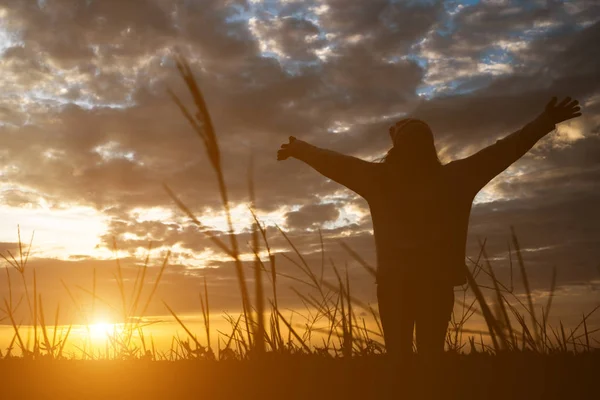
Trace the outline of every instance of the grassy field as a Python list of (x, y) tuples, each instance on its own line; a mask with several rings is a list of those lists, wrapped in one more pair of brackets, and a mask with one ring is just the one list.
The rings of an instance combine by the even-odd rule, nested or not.
[[(556, 282), (554, 274), (547, 303), (539, 311), (534, 304), (517, 236), (513, 231), (511, 244), (525, 296), (518, 295), (497, 279), (482, 242), (480, 254), (465, 271), (469, 283), (458, 289), (457, 300), (460, 311), (455, 310), (447, 338), (447, 353), (442, 359), (428, 360), (416, 356), (405, 360), (391, 360), (385, 353), (377, 310), (354, 296), (346, 271), (331, 264), (333, 279), (324, 278), (322, 265), (312, 267), (283, 230), (279, 229), (296, 258), (287, 258), (297, 269), (296, 276), (285, 275), (278, 271), (277, 258), (271, 251), (264, 226), (250, 207), (254, 220), (252, 247), (255, 258), (250, 269), (244, 264), (230, 214), (228, 195), (217, 138), (203, 97), (184, 59), (178, 59), (177, 65), (190, 90), (197, 110), (191, 113), (173, 93), (173, 99), (202, 141), (218, 182), (229, 230), (228, 234), (218, 236), (203, 227), (201, 222), (167, 185), (165, 189), (179, 207), (211, 241), (234, 261), (241, 301), (240, 314), (225, 316), (230, 329), (211, 339), (211, 303), (207, 284), (200, 288), (200, 305), (205, 333), (193, 332), (167, 302), (165, 307), (188, 337), (173, 337), (170, 349), (158, 349), (152, 338), (145, 333), (149, 322), (147, 313), (169, 260), (168, 254), (151, 280), (147, 262), (139, 268), (134, 283), (124, 281), (120, 263), (116, 264), (115, 281), (119, 294), (116, 299), (104, 299), (97, 293), (95, 274), (91, 288), (78, 288), (95, 301), (108, 305), (118, 312), (122, 324), (110, 333), (105, 348), (95, 350), (88, 327), (89, 340), (69, 351), (73, 325), (59, 326), (60, 309), (46, 310), (36, 282), (36, 273), (27, 266), (31, 245), (20, 241), (18, 254), (1, 254), (5, 262), (9, 296), (4, 299), (0, 311), (0, 320), (13, 328), (10, 343), (3, 349), (0, 361), (1, 393), (9, 398), (167, 398), (174, 396), (218, 398), (250, 397), (323, 398), (425, 397), (440, 398), (516, 398), (540, 399), (592, 396), (600, 366), (597, 329), (589, 325), (589, 319), (599, 307), (588, 311), (576, 327), (552, 326), (548, 323)], [(277, 281), (283, 276), (300, 284), (307, 290), (295, 292), (310, 312), (302, 326), (294, 323), (278, 304)], [(346, 245), (347, 253), (370, 274), (375, 276), (375, 269)], [(471, 331), (464, 326), (475, 316), (485, 321), (486, 331)], [(68, 285), (63, 283), (64, 289), (85, 320), (85, 311)], [(22, 326), (16, 311), (28, 314), (29, 327)], [(25, 296), (18, 298), (12, 295), (18, 284)], [(252, 277), (254, 293), (250, 293), (247, 274)], [(250, 179), (250, 198), (255, 200)], [(480, 278), (492, 283), (483, 285)]]

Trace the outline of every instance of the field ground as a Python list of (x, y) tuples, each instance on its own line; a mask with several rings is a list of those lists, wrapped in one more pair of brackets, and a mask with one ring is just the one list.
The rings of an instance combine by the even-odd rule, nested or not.
[(445, 399), (488, 399), (492, 398), (515, 399), (596, 399), (599, 393), (600, 352), (592, 351), (584, 354), (538, 355), (527, 353), (514, 353), (495, 356), (482, 354), (472, 355), (448, 355), (432, 364), (416, 357), (394, 366), (385, 356), (358, 357), (351, 359), (333, 359), (314, 356), (278, 356), (260, 361), (66, 361), (10, 359), (0, 361), (1, 398), (10, 399), (168, 399), (172, 398), (285, 399), (295, 398), (310, 399), (434, 398)]

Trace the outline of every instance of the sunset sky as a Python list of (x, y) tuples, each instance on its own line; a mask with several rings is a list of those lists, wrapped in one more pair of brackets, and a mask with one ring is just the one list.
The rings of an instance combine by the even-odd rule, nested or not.
[[(296, 160), (276, 162), (276, 151), (290, 134), (313, 144), (370, 160), (378, 159), (391, 145), (387, 128), (406, 114), (426, 120), (432, 128), (440, 158), (445, 162), (466, 156), (523, 126), (537, 115), (552, 96), (571, 96), (581, 101), (583, 117), (560, 125), (525, 157), (489, 184), (478, 196), (471, 217), (467, 256), (477, 257), (478, 240), (487, 238), (488, 252), (502, 280), (508, 281), (508, 246), (511, 224), (518, 233), (536, 300), (545, 301), (554, 266), (557, 270), (556, 317), (571, 323), (600, 302), (600, 5), (595, 1), (537, 1), (249, 0), (2, 0), (0, 10), (0, 253), (17, 252), (17, 225), (25, 243), (35, 230), (30, 266), (36, 269), (40, 290), (51, 304), (70, 302), (60, 281), (89, 288), (96, 267), (99, 288), (114, 288), (114, 236), (127, 279), (134, 277), (133, 266), (143, 263), (151, 240), (150, 266), (159, 267), (168, 249), (173, 254), (157, 296), (182, 314), (199, 313), (198, 292), (206, 275), (214, 312), (239, 310), (238, 286), (231, 260), (194, 227), (163, 190), (166, 181), (205, 225), (220, 233), (226, 229), (215, 178), (201, 143), (168, 95), (169, 87), (189, 106), (193, 104), (172, 60), (176, 48), (188, 59), (205, 95), (218, 134), (235, 221), (245, 260), (252, 260), (249, 246), (251, 219), (248, 209), (248, 168), (252, 157), (259, 218), (267, 225), (273, 251), (293, 254), (274, 224), (281, 226), (317, 269), (321, 262), (318, 228), (322, 230), (328, 255), (341, 266), (347, 263), (355, 296), (375, 303), (375, 283), (336, 242), (341, 238), (373, 265), (375, 258), (371, 221), (365, 201)], [(287, 288), (300, 284), (281, 279), (282, 301), (292, 309), (302, 304)], [(292, 264), (278, 255), (281, 272), (298, 275)], [(0, 275), (0, 298), (8, 295), (4, 271)], [(150, 309), (153, 315), (168, 314), (159, 301)]]

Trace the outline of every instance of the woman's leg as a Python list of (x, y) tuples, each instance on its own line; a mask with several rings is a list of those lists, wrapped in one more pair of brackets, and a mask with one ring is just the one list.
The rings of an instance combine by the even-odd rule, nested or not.
[(378, 284), (377, 291), (379, 310), (387, 353), (395, 357), (404, 357), (412, 354), (414, 322), (415, 322), (414, 298), (406, 289), (402, 290), (401, 285), (387, 282)]
[(416, 316), (416, 329), (417, 349), (420, 354), (431, 355), (438, 355), (443, 354), (448, 324), (450, 320), (454, 303), (454, 289), (451, 285), (438, 288), (431, 287), (427, 289), (422, 290), (420, 297), (421, 301)]

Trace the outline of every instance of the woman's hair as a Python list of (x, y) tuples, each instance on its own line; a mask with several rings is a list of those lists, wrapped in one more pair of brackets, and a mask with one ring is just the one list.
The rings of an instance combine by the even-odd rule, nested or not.
[(399, 131), (402, 131), (402, 128), (406, 127), (409, 123), (421, 123), (425, 125), (430, 129), (427, 123), (419, 119), (413, 118), (405, 118), (396, 122), (394, 125), (390, 126), (389, 131), (390, 136), (394, 141), (394, 134)]
[[(441, 166), (434, 143), (433, 134), (428, 124), (421, 120), (413, 118), (406, 118), (398, 121), (395, 125), (390, 127), (389, 132), (395, 145), (378, 161), (385, 163), (400, 163), (408, 165), (417, 163), (423, 166), (429, 165), (433, 167)], [(428, 129), (415, 132), (410, 129), (417, 124), (424, 125)]]

